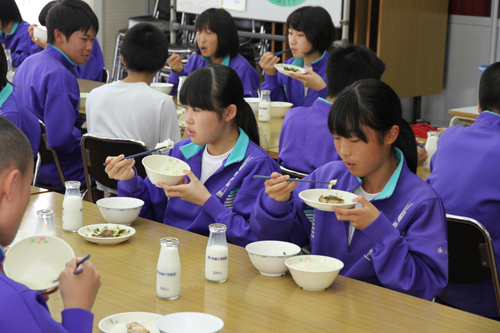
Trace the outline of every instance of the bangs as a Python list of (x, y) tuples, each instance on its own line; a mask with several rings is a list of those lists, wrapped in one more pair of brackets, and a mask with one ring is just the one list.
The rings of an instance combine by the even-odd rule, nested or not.
[(198, 108), (202, 110), (217, 111), (218, 107), (212, 96), (214, 92), (213, 75), (213, 71), (206, 67), (205, 68), (201, 68), (193, 72), (187, 77), (180, 90), (179, 99), (182, 105), (187, 105), (193, 108)]
[(347, 138), (357, 137), (359, 139), (367, 143), (368, 139), (363, 129), (366, 126), (370, 127), (368, 122), (366, 109), (361, 104), (355, 89), (349, 89), (343, 93), (336, 99), (331, 108), (328, 119), (328, 126), (331, 134)]
[(295, 12), (297, 13), (292, 13), (288, 18), (286, 24), (287, 24), (287, 28), (291, 28), (297, 31), (303, 32), (305, 29), (306, 24), (305, 20), (302, 20), (302, 12)]
[(208, 11), (201, 15), (196, 19), (195, 26), (195, 31), (197, 32), (205, 30), (209, 30), (213, 32), (216, 32), (216, 24), (213, 19), (214, 14), (213, 11)]

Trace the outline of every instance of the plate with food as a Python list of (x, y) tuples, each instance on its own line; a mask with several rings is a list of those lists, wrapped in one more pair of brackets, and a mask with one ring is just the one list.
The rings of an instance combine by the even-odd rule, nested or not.
[(90, 242), (103, 245), (112, 245), (127, 241), (129, 238), (135, 234), (135, 229), (131, 227), (119, 224), (96, 224), (92, 225), (85, 226), (79, 229), (78, 232), (84, 239)]
[(299, 197), (308, 205), (314, 208), (324, 211), (332, 211), (332, 206), (349, 209), (353, 207), (356, 203), (351, 201), (358, 196), (357, 195), (349, 192), (339, 190), (317, 189), (309, 189), (299, 193)]
[(163, 316), (155, 313), (143, 312), (128, 312), (126, 313), (122, 313), (109, 316), (103, 319), (99, 323), (99, 328), (102, 332), (109, 333), (144, 333), (148, 332), (153, 333), (160, 333), (156, 326), (156, 321), (162, 318)]
[(305, 73), (305, 69), (301, 67), (293, 65), (287, 64), (283, 64), (279, 63), (281, 64), (275, 64), (274, 66), (277, 71), (287, 76), (291, 76), (289, 75), (291, 72), (299, 74), (303, 74)]

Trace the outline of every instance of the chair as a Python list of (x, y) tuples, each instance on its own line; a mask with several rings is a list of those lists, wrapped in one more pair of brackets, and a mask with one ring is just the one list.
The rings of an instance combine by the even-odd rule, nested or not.
[(35, 186), (36, 182), (37, 184), (38, 175), (40, 167), (41, 161), (41, 157), (40, 152), (37, 152), (37, 156), (34, 160), (34, 174), (32, 184), (32, 186)]
[(491, 237), (486, 229), (482, 224), (475, 220), (470, 218), (447, 214), (448, 242), (449, 270), (449, 283), (470, 284), (484, 282), (492, 280), (493, 282), (498, 308), (500, 315), (500, 286), (499, 279)]
[[(105, 172), (105, 168), (103, 164), (108, 156), (116, 156), (120, 154), (127, 156), (143, 152), (149, 150), (144, 142), (138, 140), (110, 138), (103, 137), (87, 133), (82, 136), (81, 143), (82, 153), (89, 200), (93, 202), (91, 187), (91, 178), (109, 188), (117, 189), (117, 180), (110, 179)], [(136, 158), (135, 166), (139, 176), (144, 178), (147, 176), (142, 161), (145, 156)]]
[[(38, 172), (41, 164), (47, 162), (54, 160), (61, 180), (62, 184), (65, 184), (65, 178), (63, 173), (56, 153), (53, 149), (48, 146), (47, 141), (46, 128), (44, 123), (40, 119), (39, 121), (41, 131), (41, 135), (42, 139), (40, 141), (38, 152), (38, 156), (37, 161), (35, 167), (36, 174), (36, 178), (38, 177)], [(64, 193), (65, 189), (63, 188), (56, 188), (48, 186), (45, 184), (39, 184), (38, 180), (36, 179), (36, 184), (51, 190)]]
[(281, 173), (283, 175), (288, 175), (291, 177), (301, 179), (307, 176), (308, 174), (300, 172), (295, 170), (289, 169), (285, 167), (280, 165)]
[(109, 71), (105, 68), (103, 68), (102, 77), (101, 82), (106, 84), (109, 83), (109, 76), (110, 78)]

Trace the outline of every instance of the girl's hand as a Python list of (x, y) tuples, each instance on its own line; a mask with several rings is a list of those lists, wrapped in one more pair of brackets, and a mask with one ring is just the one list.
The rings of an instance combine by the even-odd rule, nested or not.
[(60, 289), (65, 309), (72, 308), (81, 308), (90, 311), (94, 303), (98, 290), (101, 285), (100, 279), (100, 275), (96, 270), (94, 266), (90, 261), (86, 261), (77, 267), (83, 269), (82, 273), (76, 275), (72, 273), (77, 269), (76, 263), (83, 258), (74, 258), (66, 264), (66, 267), (59, 276), (60, 284)]
[(105, 171), (108, 175), (110, 179), (123, 180), (127, 180), (132, 179), (135, 175), (135, 171), (132, 169), (135, 164), (135, 159), (131, 158), (132, 159), (124, 159), (125, 156), (122, 154), (114, 158), (111, 156), (106, 158), (106, 163), (108, 163), (105, 169)]
[(275, 56), (270, 52), (266, 52), (261, 58), (259, 62), (260, 67), (264, 70), (267, 75), (276, 75), (276, 70), (274, 66), (276, 64), (280, 61), (280, 57)]
[(184, 56), (180, 56), (175, 53), (173, 53), (171, 57), (168, 60), (168, 65), (174, 72), (178, 72), (178, 73), (183, 71), (182, 59), (184, 59)]
[(326, 84), (322, 77), (315, 72), (311, 70), (306, 70), (305, 73), (300, 74), (292, 72), (290, 73), (290, 77), (291, 77), (303, 83), (305, 87), (317, 91), (324, 89), (326, 86)]
[(189, 184), (185, 178), (177, 185), (171, 186), (165, 185), (164, 183), (158, 182), (158, 185), (163, 188), (167, 197), (179, 197), (183, 200), (201, 206), (210, 198), (211, 194), (195, 175), (191, 172), (193, 171), (183, 170), (184, 174), (188, 176), (190, 180)]
[(353, 202), (357, 202), (362, 203), (363, 207), (349, 209), (345, 209), (334, 206), (333, 205), (332, 209), (336, 214), (337, 219), (340, 221), (350, 221), (355, 228), (362, 230), (368, 226), (380, 215), (380, 211), (371, 203), (362, 196), (358, 196), (357, 198), (353, 199)]
[(34, 27), (39, 25), (36, 24), (33, 24), (29, 26), (28, 31), (29, 35), (32, 39), (34, 42)]
[(274, 171), (271, 175), (272, 179), (265, 181), (265, 192), (273, 199), (277, 201), (285, 202), (290, 199), (290, 194), (297, 185), (297, 182), (290, 182), (286, 181), (291, 177), (288, 175), (282, 175)]

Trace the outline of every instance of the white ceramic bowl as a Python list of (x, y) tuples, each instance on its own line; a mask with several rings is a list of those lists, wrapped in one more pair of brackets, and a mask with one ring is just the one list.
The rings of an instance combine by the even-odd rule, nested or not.
[(344, 203), (341, 204), (325, 203), (319, 201), (319, 197), (323, 194), (329, 190), (327, 189), (309, 189), (299, 193), (299, 197), (308, 205), (314, 208), (324, 211), (332, 211), (332, 206), (348, 209), (355, 206), (355, 202), (352, 202), (353, 199), (357, 197), (357, 195), (349, 192), (338, 190), (331, 189), (331, 193), (339, 198), (344, 199)]
[(224, 327), (224, 322), (216, 316), (204, 313), (192, 312), (181, 312), (169, 314), (163, 317), (156, 322), (157, 327), (161, 333), (211, 333), (218, 332)]
[(31, 236), (20, 240), (11, 246), (7, 252), (3, 266), (6, 276), (18, 282), (26, 285), (33, 290), (43, 292), (50, 290), (58, 286), (59, 282), (53, 282), (65, 268), (66, 263), (75, 257), (73, 250), (64, 240), (53, 236)]
[(290, 72), (294, 72), (298, 74), (302, 74), (305, 73), (305, 69), (301, 67), (289, 64), (288, 64), (278, 63), (280, 64), (275, 64), (274, 66), (277, 71), (287, 76), (291, 76), (289, 74)]
[[(135, 234), (135, 229), (131, 227), (123, 225), (115, 224), (93, 224), (95, 225), (90, 225), (82, 227), (78, 230), (78, 234), (88, 241), (94, 243), (102, 245), (113, 245), (121, 243), (126, 241)], [(127, 230), (131, 231), (126, 235), (117, 237), (113, 237), (105, 238), (92, 236), (94, 229), (98, 228), (102, 231), (103, 228), (106, 227), (110, 230), (116, 230), (117, 226), (121, 229)]]
[(136, 220), (145, 202), (140, 199), (133, 198), (129, 197), (110, 197), (106, 198), (100, 199), (96, 202), (103, 217), (108, 223), (117, 224), (129, 225)]
[[(305, 290), (312, 291), (321, 291), (327, 289), (334, 281), (343, 267), (344, 265), (342, 261), (328, 256), (312, 255), (303, 255), (301, 256), (297, 256), (287, 259), (285, 263), (297, 285)], [(301, 265), (302, 269), (297, 267), (296, 265)]]
[(127, 323), (132, 322), (136, 322), (144, 326), (148, 330), (152, 333), (160, 333), (156, 326), (156, 321), (164, 316), (154, 313), (144, 312), (128, 312), (126, 313), (121, 313), (109, 316), (103, 319), (99, 323), (99, 328), (102, 332), (107, 333), (123, 332), (127, 332)]
[(142, 162), (146, 170), (147, 175), (152, 184), (158, 186), (157, 183), (160, 182), (170, 186), (179, 184), (178, 183), (185, 177), (184, 173), (175, 175), (169, 174), (158, 170), (167, 163), (169, 165), (180, 164), (184, 170), (185, 169), (190, 170), (190, 166), (183, 161), (174, 157), (162, 155), (151, 155), (144, 158)]
[(300, 247), (292, 243), (280, 241), (259, 241), (248, 244), (245, 248), (247, 251), (250, 259), (255, 268), (259, 270), (260, 274), (267, 276), (275, 277), (284, 275), (287, 270), (285, 263), (287, 259), (298, 254), (301, 250)]
[(254, 114), (258, 114), (259, 108), (260, 98), (256, 97), (247, 97), (243, 99), (250, 105), (252, 109)]
[(271, 118), (283, 118), (287, 112), (293, 105), (293, 103), (285, 102), (271, 102)]
[(151, 82), (150, 87), (156, 90), (169, 95), (174, 85), (171, 83), (166, 83), (160, 82), (158, 83), (152, 83)]
[(47, 43), (48, 36), (47, 35), (47, 31), (44, 27), (40, 26), (34, 26), (33, 33), (35, 39), (39, 40), (45, 43)]

